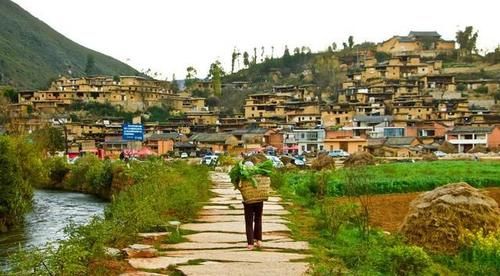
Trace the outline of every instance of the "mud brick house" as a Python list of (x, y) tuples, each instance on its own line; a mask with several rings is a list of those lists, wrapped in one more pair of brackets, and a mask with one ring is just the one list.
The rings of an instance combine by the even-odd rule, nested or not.
[(442, 39), (440, 34), (434, 31), (410, 31), (407, 36), (396, 35), (377, 45), (377, 51), (394, 54), (406, 52), (418, 53), (423, 56), (434, 57), (441, 53), (451, 53), (455, 48), (455, 41)]
[(381, 149), (383, 156), (388, 157), (409, 157), (418, 155), (422, 148), (416, 147), (423, 144), (420, 139), (415, 137), (388, 137), (382, 145)]
[(197, 133), (192, 135), (188, 140), (198, 147), (198, 149), (208, 149), (212, 152), (225, 152), (233, 150), (234, 148), (238, 146), (239, 142), (238, 138), (233, 135), (229, 133)]

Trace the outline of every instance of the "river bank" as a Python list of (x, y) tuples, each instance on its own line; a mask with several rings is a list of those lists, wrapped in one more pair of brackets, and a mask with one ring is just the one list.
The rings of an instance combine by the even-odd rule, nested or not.
[(23, 223), (5, 233), (0, 233), (0, 267), (6, 266), (7, 256), (15, 252), (20, 248), (26, 248), (42, 246), (49, 242), (55, 242), (59, 240), (67, 238), (64, 229), (70, 222), (79, 225), (87, 223), (94, 216), (102, 216), (107, 202), (91, 195), (79, 193), (63, 191), (37, 189), (34, 192), (32, 211), (26, 214), (25, 218)]

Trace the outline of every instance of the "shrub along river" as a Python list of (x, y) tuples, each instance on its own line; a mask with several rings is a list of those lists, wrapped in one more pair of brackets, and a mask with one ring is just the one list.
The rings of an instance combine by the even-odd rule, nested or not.
[(26, 215), (24, 224), (15, 229), (5, 233), (0, 233), (0, 275), (2, 270), (6, 265), (8, 255), (22, 247), (23, 248), (34, 246), (42, 246), (49, 242), (53, 242), (65, 238), (64, 229), (71, 221), (77, 224), (83, 224), (87, 222), (95, 215), (102, 215), (106, 202), (92, 195), (72, 192), (49, 190), (35, 190), (34, 197), (33, 209), (30, 213)]

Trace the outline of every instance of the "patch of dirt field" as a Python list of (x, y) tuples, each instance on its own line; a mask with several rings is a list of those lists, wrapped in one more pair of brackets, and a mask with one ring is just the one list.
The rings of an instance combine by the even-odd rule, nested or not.
[[(381, 228), (386, 231), (393, 232), (397, 232), (408, 211), (410, 202), (421, 193), (416, 193), (391, 194), (383, 195), (375, 195), (370, 197), (370, 202), (369, 206), (370, 212), (370, 221), (373, 226)], [(497, 187), (493, 188), (486, 188), (481, 191), (486, 191), (489, 196), (496, 200), (496, 201), (500, 206), (500, 188)]]

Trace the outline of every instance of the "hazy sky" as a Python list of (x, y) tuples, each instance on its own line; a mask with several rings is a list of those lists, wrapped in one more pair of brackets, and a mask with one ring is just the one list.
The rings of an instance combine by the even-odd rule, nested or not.
[(258, 0), (164, 0), (13, 0), (25, 9), (64, 35), (78, 43), (126, 62), (139, 70), (150, 68), (171, 80), (172, 72), (179, 80), (186, 76), (186, 67), (192, 65), (199, 71), (198, 77), (205, 77), (211, 62), (218, 59), (222, 62), (225, 70), (230, 72), (231, 54), (234, 47), (253, 55), (253, 48), (257, 46), (260, 57), (260, 47), (265, 46), (265, 55), (271, 55), (271, 45), (275, 48), (275, 56), (281, 56), (285, 45), (292, 49), (298, 46), (309, 46), (313, 51), (324, 50), (334, 41), (340, 47), (349, 35), (353, 35), (356, 42), (368, 41), (379, 42), (397, 34), (405, 35), (411, 30), (436, 30), (446, 39), (454, 39), (456, 30), (472, 24), (479, 31), (478, 47), (482, 49), (493, 50), (500, 42), (500, 35), (498, 17), (500, 2), (484, 0), (466, 1), (447, 1), (431, 0), (409, 1), (376, 1), (290, 0), (286, 1)]

